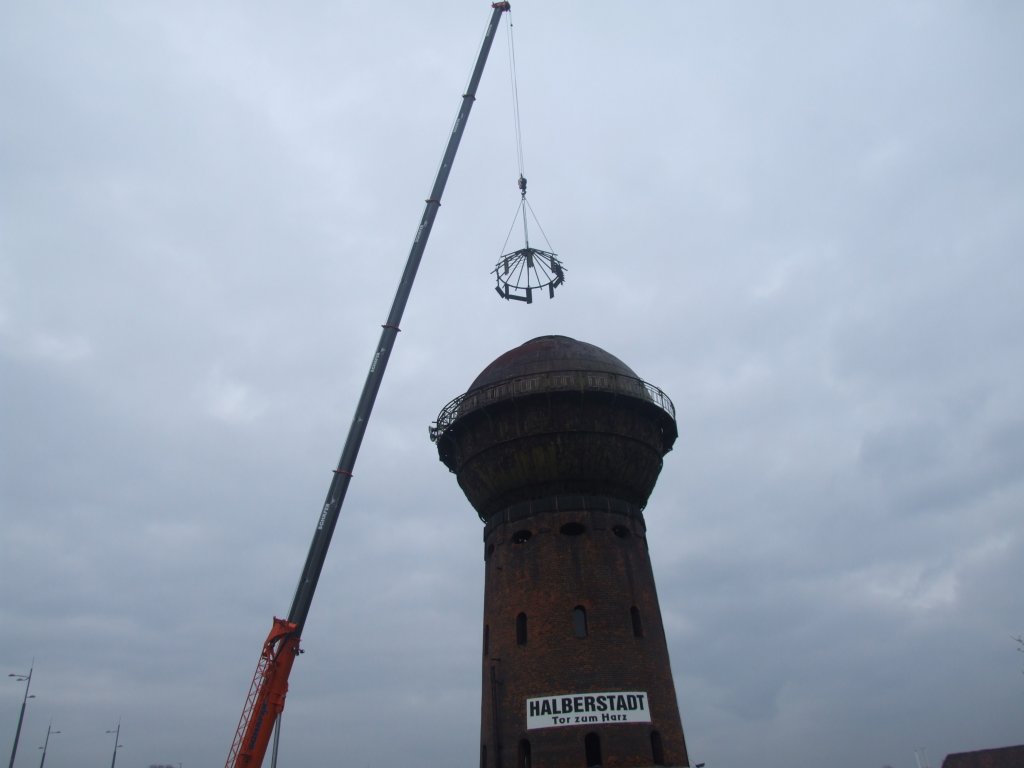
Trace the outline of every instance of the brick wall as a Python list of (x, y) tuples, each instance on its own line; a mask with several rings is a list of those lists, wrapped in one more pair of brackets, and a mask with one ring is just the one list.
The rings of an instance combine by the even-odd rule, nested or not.
[[(592, 733), (599, 737), (602, 765), (612, 768), (654, 765), (651, 732), (660, 734), (663, 765), (688, 765), (688, 761), (642, 516), (636, 511), (630, 515), (579, 508), (538, 514), (490, 527), (484, 543), (486, 577), (484, 615), (486, 646), (482, 661), (481, 743), (486, 748), (488, 768), (517, 768), (522, 739), (528, 741), (533, 768), (580, 768), (586, 765), (585, 737)], [(526, 700), (533, 697), (613, 691), (644, 691), (649, 699), (650, 723), (599, 723), (527, 729)], [(586, 611), (586, 637), (578, 637), (572, 614), (578, 605)], [(516, 621), (519, 614), (526, 614), (526, 643), (519, 643)], [(641, 625), (635, 625), (633, 608)]]

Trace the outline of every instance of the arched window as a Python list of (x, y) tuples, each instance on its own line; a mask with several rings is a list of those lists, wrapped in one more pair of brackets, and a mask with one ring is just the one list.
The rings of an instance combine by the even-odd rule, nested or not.
[(572, 620), (573, 630), (575, 637), (580, 638), (586, 637), (588, 633), (586, 609), (582, 606), (577, 606), (573, 609)]
[(639, 610), (636, 606), (632, 606), (630, 610), (633, 633), (634, 637), (640, 638), (643, 637), (643, 629)]
[(527, 617), (525, 613), (519, 613), (516, 618), (516, 641), (518, 645), (523, 646), (527, 644)]
[(531, 748), (530, 743), (527, 739), (521, 739), (519, 743), (517, 762), (517, 768), (532, 768), (532, 763)]
[(659, 766), (665, 765), (661, 735), (658, 731), (652, 731), (650, 735), (653, 764)]
[(585, 746), (586, 768), (592, 768), (602, 765), (601, 749), (599, 736), (595, 733), (588, 733), (585, 738)]

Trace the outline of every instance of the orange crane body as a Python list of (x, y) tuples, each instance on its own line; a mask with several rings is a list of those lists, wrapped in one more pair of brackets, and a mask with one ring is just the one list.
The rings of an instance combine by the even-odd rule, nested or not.
[(274, 616), (273, 625), (263, 646), (257, 667), (229, 755), (227, 765), (236, 768), (259, 768), (262, 764), (272, 732), (271, 725), (283, 711), (291, 668), (300, 651), (296, 624)]

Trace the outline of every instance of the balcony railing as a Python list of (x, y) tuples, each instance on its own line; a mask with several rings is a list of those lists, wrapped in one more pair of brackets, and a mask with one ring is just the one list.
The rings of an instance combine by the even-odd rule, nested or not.
[(572, 391), (587, 392), (602, 392), (633, 397), (647, 401), (662, 409), (674, 420), (675, 410), (672, 401), (661, 389), (638, 378), (615, 373), (587, 370), (559, 370), (512, 378), (472, 390), (454, 399), (445, 406), (429, 429), (430, 439), (434, 442), (459, 418), (496, 402), (540, 393)]

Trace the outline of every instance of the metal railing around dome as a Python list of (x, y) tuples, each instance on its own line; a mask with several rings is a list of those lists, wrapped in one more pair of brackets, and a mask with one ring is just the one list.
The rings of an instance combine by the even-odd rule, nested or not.
[(457, 397), (444, 406), (436, 420), (429, 428), (430, 439), (434, 442), (459, 418), (498, 401), (543, 393), (572, 391), (587, 392), (600, 392), (633, 397), (650, 402), (664, 411), (674, 420), (676, 411), (671, 400), (661, 389), (638, 378), (614, 373), (589, 370), (559, 370), (511, 378), (470, 391)]

